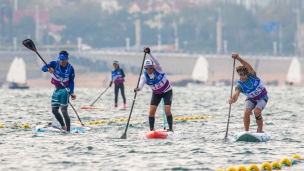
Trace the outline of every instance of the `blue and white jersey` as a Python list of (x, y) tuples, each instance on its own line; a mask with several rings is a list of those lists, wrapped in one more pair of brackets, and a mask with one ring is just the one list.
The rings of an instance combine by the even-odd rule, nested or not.
[(243, 91), (241, 93), (245, 95), (249, 99), (255, 100), (259, 100), (265, 96), (267, 96), (267, 91), (265, 87), (260, 79), (256, 77), (257, 78), (251, 77), (253, 76), (248, 76), (248, 80), (247, 81), (251, 82), (251, 87), (248, 86), (240, 80), (239, 79), (238, 84), (242, 87)]
[(164, 93), (172, 89), (171, 88), (171, 87), (168, 80), (167, 79), (165, 73), (159, 73), (159, 72), (155, 70), (154, 75), (155, 73), (155, 79), (151, 80), (149, 76), (145, 70), (144, 73), (146, 80), (146, 84), (150, 86), (150, 87), (153, 91), (155, 94), (159, 94)]

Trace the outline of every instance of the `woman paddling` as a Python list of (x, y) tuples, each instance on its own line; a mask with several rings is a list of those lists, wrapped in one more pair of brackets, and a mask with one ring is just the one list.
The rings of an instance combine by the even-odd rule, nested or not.
[(114, 108), (117, 108), (118, 96), (119, 88), (123, 99), (123, 103), (124, 103), (122, 108), (125, 109), (126, 109), (126, 100), (124, 90), (124, 79), (125, 75), (123, 69), (120, 68), (118, 61), (114, 61), (113, 64), (112, 77), (111, 81), (109, 86), (111, 87), (113, 82), (114, 82), (115, 86), (114, 90), (115, 100)]
[(247, 98), (246, 98), (244, 114), (244, 123), (245, 131), (249, 131), (250, 119), (250, 115), (252, 111), (253, 110), (256, 120), (258, 127), (258, 128), (257, 132), (261, 133), (263, 128), (263, 122), (262, 111), (265, 107), (267, 103), (268, 99), (267, 91), (262, 82), (257, 76), (255, 71), (250, 64), (243, 59), (237, 54), (232, 54), (232, 58), (233, 58), (241, 62), (242, 66), (238, 66), (237, 65), (236, 70), (240, 78), (237, 85), (235, 89), (235, 92), (232, 97), (228, 102), (231, 104), (236, 102), (240, 93), (244, 94)]
[(150, 52), (150, 48), (146, 47), (148, 48), (144, 48), (144, 52), (150, 55), (151, 59), (146, 60), (144, 64), (144, 68), (145, 70), (142, 76), (141, 76), (139, 85), (136, 89), (135, 87), (135, 92), (141, 91), (144, 85), (145, 84), (149, 85), (153, 92), (152, 91), (152, 96), (150, 104), (149, 120), (150, 130), (154, 130), (155, 116), (156, 110), (162, 98), (164, 98), (165, 110), (165, 111), (167, 118), (167, 122), (169, 126), (169, 130), (167, 131), (173, 131), (173, 120), (171, 112), (172, 96), (173, 94), (172, 89), (169, 82), (166, 77), (166, 75), (161, 66), (157, 58), (151, 53)]

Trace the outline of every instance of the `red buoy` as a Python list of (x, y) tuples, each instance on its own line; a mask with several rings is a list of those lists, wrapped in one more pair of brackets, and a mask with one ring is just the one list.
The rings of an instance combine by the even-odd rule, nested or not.
[(146, 132), (146, 136), (148, 139), (153, 138), (164, 139), (168, 138), (169, 133), (173, 133), (174, 132), (169, 132), (166, 130), (153, 130), (155, 131), (151, 131), (147, 133)]

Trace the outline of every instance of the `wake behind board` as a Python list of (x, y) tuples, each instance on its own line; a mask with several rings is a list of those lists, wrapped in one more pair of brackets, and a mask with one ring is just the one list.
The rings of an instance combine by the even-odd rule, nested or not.
[(243, 133), (235, 134), (234, 137), (234, 141), (238, 141), (253, 142), (265, 142), (269, 140), (270, 138), (270, 136), (266, 133), (265, 132), (261, 133), (251, 132), (241, 132)]
[(173, 138), (174, 132), (169, 131), (165, 130), (153, 130), (155, 131), (151, 131), (147, 133), (146, 134), (146, 138), (151, 139), (162, 139)]
[[(38, 132), (36, 133), (43, 132), (67, 132), (64, 130), (62, 130), (60, 124), (56, 124), (48, 123), (50, 124), (38, 125), (34, 128), (34, 132)], [(83, 126), (80, 124), (71, 124), (70, 131), (73, 132), (82, 132), (92, 129), (89, 127)]]
[(105, 108), (103, 107), (89, 106), (82, 106), (81, 109), (84, 110), (105, 110)]

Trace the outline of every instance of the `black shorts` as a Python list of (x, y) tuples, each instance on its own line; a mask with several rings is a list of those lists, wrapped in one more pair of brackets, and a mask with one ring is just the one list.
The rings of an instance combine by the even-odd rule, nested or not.
[(162, 98), (164, 98), (164, 104), (166, 105), (170, 105), (171, 107), (172, 101), (173, 91), (171, 90), (165, 93), (160, 94), (156, 94), (152, 93), (152, 96), (150, 105), (158, 106)]

